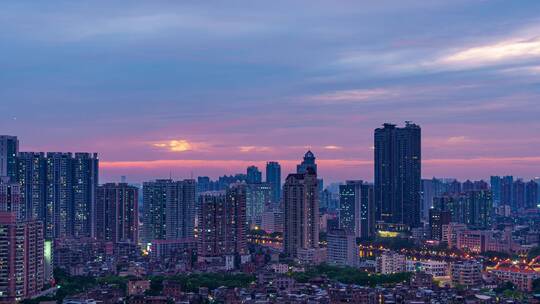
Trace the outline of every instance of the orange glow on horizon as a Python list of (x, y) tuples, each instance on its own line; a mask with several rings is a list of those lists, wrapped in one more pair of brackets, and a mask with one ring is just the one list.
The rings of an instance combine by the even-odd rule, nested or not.
[[(103, 168), (148, 168), (181, 167), (206, 167), (210, 168), (239, 167), (253, 165), (263, 165), (267, 162), (263, 160), (248, 161), (250, 160), (209, 160), (197, 159), (189, 160), (186, 159), (182, 160), (151, 160), (129, 161), (101, 161), (99, 165)], [(423, 164), (430, 165), (455, 165), (472, 166), (497, 164), (498, 165), (521, 163), (531, 164), (532, 163), (540, 165), (540, 156), (536, 157), (492, 157), (470, 158), (442, 159), (427, 159), (422, 161)], [(340, 167), (363, 166), (373, 165), (373, 161), (369, 160), (324, 159), (318, 159), (317, 164), (326, 167)], [(297, 165), (301, 160), (277, 160), (285, 167)]]

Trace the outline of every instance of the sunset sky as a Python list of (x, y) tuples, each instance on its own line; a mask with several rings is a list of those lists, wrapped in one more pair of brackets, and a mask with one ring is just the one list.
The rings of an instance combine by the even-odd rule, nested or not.
[(318, 158), (319, 172), (328, 182), (349, 179), (372, 179), (373, 130), (385, 122), (413, 121), (423, 128), (423, 177), (485, 178), (491, 175), (511, 174), (528, 178), (540, 175), (540, 1), (413, 0), (403, 1), (121, 1), (95, 3), (91, 1), (45, 1), (1, 3), (0, 16), (0, 134), (18, 135), (22, 151), (78, 151), (99, 152), (101, 163), (101, 182), (118, 180), (124, 174), (132, 182), (164, 177), (215, 176), (243, 171), (253, 163), (263, 170), (266, 160), (281, 161), (284, 175), (290, 172), (309, 147)]

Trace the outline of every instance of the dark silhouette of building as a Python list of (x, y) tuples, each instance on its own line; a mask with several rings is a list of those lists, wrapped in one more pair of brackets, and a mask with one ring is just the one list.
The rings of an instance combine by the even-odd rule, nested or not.
[(96, 239), (104, 241), (110, 241), (116, 243), (123, 242), (138, 243), (138, 188), (124, 183), (108, 183), (98, 187), (96, 203)]
[(420, 227), (421, 181), (421, 130), (418, 125), (407, 122), (405, 127), (399, 128), (392, 124), (384, 124), (382, 128), (376, 129), (374, 133), (374, 143), (375, 149), (374, 153), (375, 199), (377, 211), (376, 215), (378, 219), (388, 223), (404, 224), (413, 227)]
[(513, 184), (514, 180), (513, 176), (505, 176), (501, 178), (500, 194), (500, 198), (501, 202), (499, 202), (503, 205), (507, 205), (512, 206), (513, 196)]
[(301, 164), (297, 165), (297, 173), (298, 173), (302, 174), (307, 172), (308, 168), (311, 168), (315, 175), (317, 174), (317, 166), (315, 162), (316, 159), (314, 155), (311, 151), (307, 151), (304, 156), (303, 160)]
[(521, 209), (525, 207), (525, 183), (522, 179), (518, 179), (513, 183), (512, 188), (512, 197), (511, 206), (513, 210)]
[(270, 184), (272, 188), (272, 201), (275, 206), (279, 204), (281, 197), (281, 165), (277, 162), (267, 162), (266, 167), (266, 183)]
[(539, 202), (539, 195), (538, 189), (539, 191), (539, 186), (537, 182), (533, 180), (530, 180), (530, 181), (526, 183), (526, 187), (525, 191), (526, 193), (525, 204), (525, 208), (529, 209), (533, 209), (536, 208)]
[(502, 181), (500, 176), (491, 176), (490, 179), (490, 185), (493, 197), (493, 203), (495, 207), (499, 206), (501, 203), (501, 185)]
[(249, 183), (261, 183), (262, 181), (262, 174), (256, 166), (249, 166), (246, 171), (246, 182)]

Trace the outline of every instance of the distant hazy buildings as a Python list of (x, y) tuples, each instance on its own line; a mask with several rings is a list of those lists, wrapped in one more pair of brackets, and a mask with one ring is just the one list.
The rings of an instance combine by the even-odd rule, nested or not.
[(0, 135), (0, 177), (6, 176), (10, 178), (14, 181), (16, 177), (16, 158), (18, 154), (19, 150), (19, 144), (18, 140), (16, 136)]
[(193, 238), (195, 218), (195, 181), (190, 179), (181, 181), (175, 181), (168, 179), (163, 179), (144, 183), (143, 186), (144, 222), (143, 241), (147, 243), (157, 240), (176, 240), (186, 238)]
[(262, 174), (256, 166), (251, 166), (247, 168), (246, 177), (246, 182), (249, 183), (261, 183), (262, 181)]
[(373, 186), (363, 182), (364, 181), (348, 181), (343, 185), (339, 185), (340, 207), (340, 214), (339, 218), (340, 228), (353, 232), (354, 235), (359, 238), (368, 238), (374, 235), (375, 221), (375, 208), (373, 198)]
[(392, 124), (384, 124), (382, 128), (375, 129), (374, 136), (375, 202), (377, 209), (377, 218), (387, 223), (405, 224), (411, 227), (420, 227), (420, 211), (421, 171), (421, 130), (418, 125), (407, 122), (405, 128), (398, 128)]
[(312, 152), (308, 151), (305, 155), (304, 160), (298, 167), (298, 173), (288, 175), (283, 188), (284, 210), (285, 214), (284, 229), (284, 252), (290, 257), (297, 258), (300, 250), (315, 249), (319, 248), (319, 208), (318, 185), (316, 171), (315, 158)]
[(539, 184), (534, 180), (526, 182), (518, 178), (516, 179), (512, 176), (491, 176), (490, 183), (491, 181), (491, 188), (493, 195), (494, 206), (506, 205), (515, 211), (521, 209), (532, 209), (537, 207), (540, 202), (539, 191)]
[(434, 198), (434, 203), (433, 210), (442, 211), (448, 211), (451, 216), (451, 221), (457, 223), (461, 223), (478, 228), (487, 228), (491, 223), (493, 201), (490, 190), (480, 190), (478, 191), (470, 191), (465, 193), (457, 194), (444, 195)]
[(431, 179), (422, 179), (421, 184), (421, 191), (422, 195), (421, 197), (422, 201), (421, 206), (421, 220), (426, 221), (429, 216), (429, 211), (433, 204), (433, 198), (442, 193), (437, 193), (438, 187), (437, 189), (437, 184), (439, 180), (435, 178)]
[(126, 242), (138, 244), (138, 188), (124, 183), (114, 184), (116, 183), (108, 183), (98, 187), (96, 205), (96, 239), (104, 241), (109, 241), (115, 243)]
[(272, 188), (272, 201), (275, 206), (279, 204), (281, 197), (281, 165), (277, 162), (267, 162), (266, 167), (266, 183), (270, 184)]
[(239, 182), (247, 182), (247, 174), (236, 174), (234, 175), (225, 175), (220, 177), (216, 180), (212, 180), (207, 176), (201, 176), (197, 178), (197, 193), (201, 193), (209, 191), (216, 191), (225, 190), (232, 184)]

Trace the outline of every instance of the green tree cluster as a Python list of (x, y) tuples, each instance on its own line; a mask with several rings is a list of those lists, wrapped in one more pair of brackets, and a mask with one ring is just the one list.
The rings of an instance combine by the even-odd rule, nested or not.
[(310, 268), (304, 272), (300, 272), (292, 273), (291, 276), (299, 282), (304, 283), (308, 282), (312, 279), (323, 276), (325, 276), (332, 280), (347, 284), (353, 284), (367, 286), (372, 286), (388, 284), (394, 284), (408, 282), (412, 274), (410, 273), (400, 273), (384, 275), (385, 274), (375, 274), (359, 271), (358, 269), (350, 267), (340, 267), (323, 264)]

